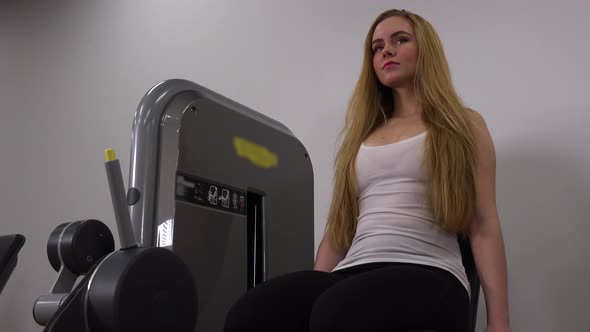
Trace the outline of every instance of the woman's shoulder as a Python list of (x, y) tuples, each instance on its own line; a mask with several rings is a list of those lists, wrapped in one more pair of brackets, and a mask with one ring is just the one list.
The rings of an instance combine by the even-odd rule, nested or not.
[(486, 123), (485, 119), (481, 113), (475, 110), (470, 108), (466, 108), (469, 116), (478, 146), (486, 152), (490, 153), (494, 150), (494, 146), (492, 138)]
[(468, 107), (465, 108), (469, 117), (469, 118), (473, 125), (482, 126), (480, 125), (485, 125), (485, 120), (481, 113), (471, 108), (467, 108)]

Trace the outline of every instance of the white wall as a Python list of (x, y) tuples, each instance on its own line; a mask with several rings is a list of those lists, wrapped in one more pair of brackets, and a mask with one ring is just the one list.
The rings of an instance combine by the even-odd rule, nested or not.
[[(360, 69), (362, 40), (375, 15), (393, 5), (415, 11), (434, 23), (444, 43), (458, 91), (468, 105), (484, 114), (496, 144), (498, 159), (498, 205), (504, 231), (509, 262), (510, 302), (514, 331), (588, 331), (590, 312), (588, 305), (590, 272), (588, 263), (590, 220), (590, 136), (587, 129), (590, 119), (588, 47), (586, 41), (590, 26), (586, 18), (590, 5), (585, 1), (497, 1), (493, 2), (453, 1), (252, 1), (19, 1), (0, 2), (0, 233), (22, 233), (28, 238), (17, 268), (0, 297), (0, 331), (41, 331), (30, 314), (35, 299), (49, 290), (56, 275), (48, 263), (45, 252), (47, 236), (58, 223), (96, 217), (115, 229), (103, 165), (103, 148), (114, 147), (120, 154), (126, 179), (132, 116), (141, 97), (154, 83), (167, 78), (187, 78), (285, 123), (301, 140), (310, 153), (314, 165), (316, 205), (316, 248), (322, 234), (330, 198), (334, 144), (344, 116), (345, 106)], [(483, 331), (485, 320), (484, 302), (480, 302), (479, 331)]]

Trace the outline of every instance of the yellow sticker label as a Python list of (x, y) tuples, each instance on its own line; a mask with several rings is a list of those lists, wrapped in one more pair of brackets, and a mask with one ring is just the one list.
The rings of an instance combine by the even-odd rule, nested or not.
[(241, 137), (236, 136), (233, 140), (234, 147), (238, 156), (248, 159), (251, 163), (257, 166), (262, 168), (266, 168), (277, 167), (278, 163), (278, 156), (274, 153), (270, 151), (265, 147), (256, 143), (252, 142)]

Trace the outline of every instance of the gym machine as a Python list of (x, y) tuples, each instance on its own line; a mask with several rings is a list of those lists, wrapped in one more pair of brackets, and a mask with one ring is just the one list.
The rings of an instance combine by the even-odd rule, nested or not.
[(120, 196), (125, 201), (122, 213), (111, 182), (111, 190), (122, 248), (114, 252), (113, 235), (101, 221), (90, 219), (59, 225), (50, 235), (47, 250), (50, 263), (59, 273), (51, 294), (38, 298), (34, 307), (34, 319), (48, 331), (184, 331), (211, 332), (222, 331), (225, 316), (231, 305), (249, 289), (272, 277), (295, 271), (313, 268), (314, 254), (313, 219), (313, 169), (306, 149), (287, 127), (276, 121), (190, 81), (176, 79), (159, 82), (147, 92), (138, 106), (133, 124), (128, 190)]

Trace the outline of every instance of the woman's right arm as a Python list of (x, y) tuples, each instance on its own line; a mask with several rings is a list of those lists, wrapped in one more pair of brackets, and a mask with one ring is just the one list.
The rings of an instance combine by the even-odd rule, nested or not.
[(328, 233), (325, 233), (323, 238), (320, 243), (316, 257), (316, 260), (314, 266), (314, 270), (320, 271), (331, 272), (342, 259), (344, 259), (348, 251), (348, 248), (344, 248), (340, 249), (334, 248), (329, 237)]

